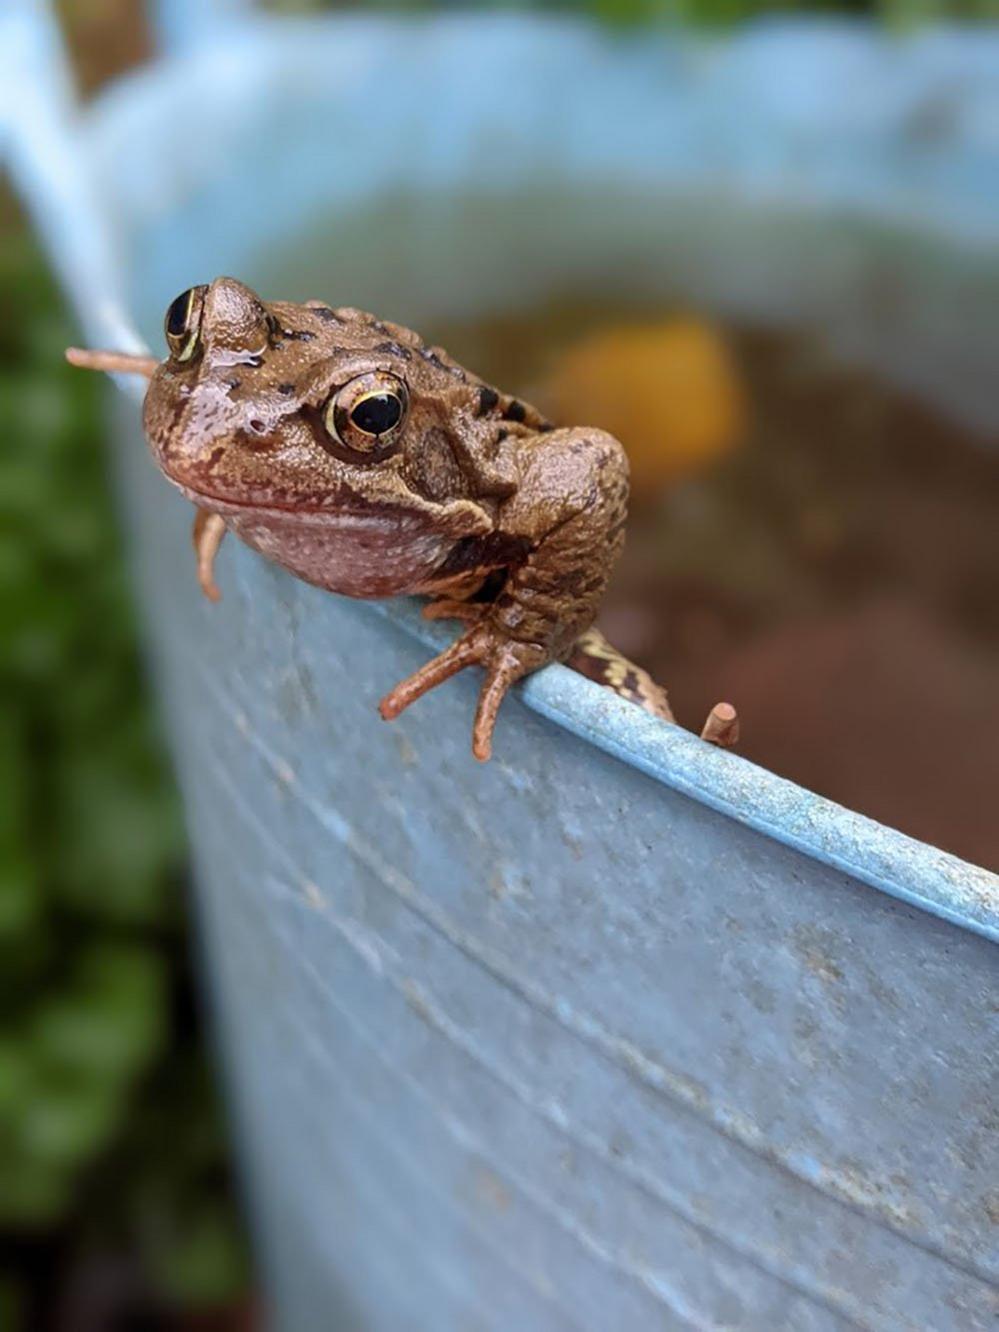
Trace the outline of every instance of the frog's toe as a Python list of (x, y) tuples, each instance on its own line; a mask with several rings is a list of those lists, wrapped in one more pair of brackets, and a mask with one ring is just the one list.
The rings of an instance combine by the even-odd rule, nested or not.
[(200, 588), (206, 599), (213, 603), (217, 603), (221, 600), (222, 594), (217, 584), (210, 576), (206, 576), (199, 570), (198, 580)]
[(475, 758), (484, 762), (491, 757), (492, 739), (499, 708), (507, 692), (514, 683), (533, 668), (520, 660), (515, 646), (505, 645), (495, 655), (489, 666), (487, 676), (480, 692), (473, 729), (472, 751)]
[(438, 599), (425, 605), (422, 612), (424, 619), (433, 620), (452, 619), (471, 624), (477, 623), (482, 617), (487, 607), (480, 603), (472, 603), (455, 599)]
[(485, 645), (481, 631), (473, 629), (458, 639), (448, 648), (390, 691), (379, 703), (379, 712), (384, 720), (394, 720), (403, 711), (424, 694), (470, 665), (480, 662), (484, 659)]

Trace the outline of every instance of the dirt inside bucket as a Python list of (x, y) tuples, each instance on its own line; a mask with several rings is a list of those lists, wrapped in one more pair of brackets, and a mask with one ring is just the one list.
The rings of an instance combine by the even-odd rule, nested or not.
[(602, 625), (614, 641), (666, 684), (680, 721), (695, 727), (719, 698), (734, 701), (743, 720), (740, 753), (809, 788), (985, 866), (999, 866), (999, 441), (980, 438), (866, 371), (845, 365), (812, 336), (715, 325), (689, 312), (635, 313), (568, 302), (475, 323), (443, 322), (428, 331), (471, 368), (569, 422), (602, 424), (619, 435), (633, 457), (635, 480), (629, 543), (605, 606)]

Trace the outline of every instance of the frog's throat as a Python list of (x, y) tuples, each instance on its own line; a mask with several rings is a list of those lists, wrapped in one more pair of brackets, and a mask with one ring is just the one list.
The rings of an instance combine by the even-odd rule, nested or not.
[(110, 373), (124, 373), (137, 374), (150, 379), (159, 364), (156, 358), (125, 353), (68, 347), (65, 352), (66, 360), (75, 367)]

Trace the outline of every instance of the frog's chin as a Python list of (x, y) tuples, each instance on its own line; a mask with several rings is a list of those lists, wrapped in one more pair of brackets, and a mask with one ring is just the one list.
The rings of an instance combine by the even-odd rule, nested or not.
[(433, 530), (423, 519), (397, 513), (340, 513), (321, 515), (321, 521), (303, 522), (298, 514), (246, 510), (226, 518), (227, 525), (253, 549), (311, 584), (351, 597), (377, 598), (414, 592), (441, 567), (454, 545), (453, 539)]
[(233, 532), (256, 551), (307, 582), (344, 595), (361, 598), (379, 598), (415, 592), (436, 573), (454, 546), (455, 538), (438, 529), (425, 515), (389, 508), (313, 510), (221, 500), (180, 485), (181, 491), (197, 506), (220, 514)]

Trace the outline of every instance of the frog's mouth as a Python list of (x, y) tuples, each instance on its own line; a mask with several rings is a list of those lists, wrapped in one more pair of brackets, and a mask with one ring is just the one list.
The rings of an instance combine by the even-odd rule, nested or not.
[(374, 525), (392, 525), (413, 534), (457, 538), (480, 535), (494, 528), (494, 514), (480, 501), (463, 498), (441, 502), (405, 488), (398, 496), (379, 498), (359, 492), (343, 477), (296, 498), (277, 487), (273, 489), (265, 483), (243, 487), (247, 493), (233, 495), (224, 487), (203, 483), (208, 479), (187, 466), (181, 475), (161, 458), (157, 460), (162, 474), (187, 499), (198, 508), (243, 522), (254, 516), (287, 526), (298, 523), (304, 526), (355, 526), (362, 518)]
[(220, 496), (195, 488), (166, 473), (168, 479), (184, 497), (199, 508), (217, 513), (221, 516), (253, 515), (309, 519), (315, 519), (334, 520), (339, 512), (349, 513), (348, 508), (324, 508), (320, 506), (306, 506), (290, 502), (282, 503), (275, 500), (236, 500)]
[(340, 517), (347, 521), (380, 516), (387, 522), (393, 513), (391, 506), (373, 504), (351, 492), (331, 492), (329, 505), (305, 504), (266, 497), (258, 499), (236, 499), (191, 486), (188, 481), (182, 481), (164, 470), (164, 475), (181, 494), (198, 508), (217, 513), (221, 516), (242, 517), (258, 516), (262, 519), (315, 521), (332, 526)]
[(403, 506), (370, 500), (345, 487), (330, 493), (327, 505), (289, 502), (268, 498), (234, 499), (196, 488), (165, 473), (177, 490), (196, 507), (231, 520), (234, 527), (240, 529), (253, 523), (287, 530), (296, 527), (324, 530), (331, 533), (336, 530), (392, 535), (408, 534), (407, 539), (447, 539), (446, 531), (439, 526), (431, 507)]

